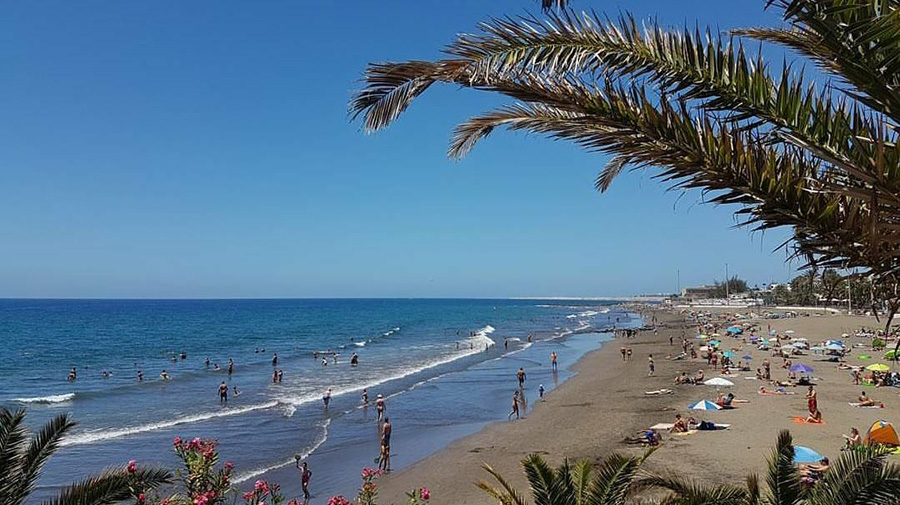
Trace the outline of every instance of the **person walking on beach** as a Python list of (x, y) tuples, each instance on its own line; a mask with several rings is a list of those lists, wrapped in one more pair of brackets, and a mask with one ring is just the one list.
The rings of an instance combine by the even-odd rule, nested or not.
[(538, 390), (540, 399), (543, 400), (543, 396), (545, 391), (543, 384), (540, 384)]
[(521, 366), (517, 372), (517, 377), (520, 390), (524, 387), (524, 382), (526, 378), (526, 374), (523, 368)]
[(627, 356), (627, 360), (625, 361), (631, 361), (632, 356), (633, 352), (631, 348), (630, 347), (626, 349)]
[(763, 364), (763, 366), (765, 373), (764, 375), (766, 380), (771, 380), (771, 371), (770, 369), (771, 365), (769, 360), (768, 359), (764, 359)]
[(228, 393), (228, 387), (225, 381), (222, 381), (218, 388), (219, 397), (220, 399), (220, 403), (227, 403), (228, 397), (227, 399)]
[(326, 411), (328, 409), (332, 394), (332, 392), (331, 388), (328, 388), (325, 392), (323, 396), (323, 400)]
[(301, 475), (301, 483), (302, 489), (304, 496), (304, 503), (306, 503), (310, 500), (309, 484), (312, 474), (312, 473), (308, 468), (307, 462), (299, 463), (299, 455), (297, 460), (296, 458), (297, 467), (300, 471)]
[(551, 352), (550, 356), (551, 362), (551, 366), (552, 370), (556, 371), (558, 369), (558, 365), (557, 360), (558, 362), (558, 356), (556, 352), (554, 351), (555, 352)]
[(626, 347), (622, 346), (620, 350), (622, 357), (623, 362), (627, 361), (626, 360)]
[(392, 431), (392, 427), (389, 418), (385, 418), (382, 428), (381, 439), (381, 454), (379, 464), (379, 468), (386, 472), (390, 472), (390, 455), (391, 447), (390, 442)]
[(386, 406), (385, 401), (382, 395), (378, 393), (376, 400), (376, 404), (377, 420), (380, 422), (384, 418)]
[(516, 419), (520, 419), (519, 408), (519, 392), (517, 389), (514, 393), (512, 400), (512, 409), (508, 416), (508, 421), (514, 414), (516, 417)]
[(651, 353), (648, 357), (648, 367), (649, 371), (648, 372), (648, 376), (653, 376), (655, 371), (655, 365), (652, 354)]

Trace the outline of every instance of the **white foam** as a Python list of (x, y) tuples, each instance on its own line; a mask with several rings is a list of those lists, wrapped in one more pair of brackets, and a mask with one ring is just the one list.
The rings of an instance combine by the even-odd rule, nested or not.
[[(240, 483), (262, 475), (268, 472), (294, 464), (298, 460), (294, 459), (272, 465), (252, 470), (242, 474), (237, 475), (232, 481), (234, 483)], [(306, 459), (326, 441), (328, 436), (328, 430), (331, 420), (328, 418), (322, 426), (322, 434), (312, 446), (305, 452), (300, 455), (300, 459)]]
[(202, 413), (159, 422), (117, 429), (99, 430), (77, 434), (64, 438), (61, 443), (62, 446), (91, 444), (96, 442), (164, 429), (184, 424), (200, 422), (217, 418), (244, 414), (253, 411), (269, 409), (279, 405), (277, 401), (268, 402), (239, 408), (227, 409), (215, 412)]
[(354, 346), (355, 345), (359, 347), (363, 347), (368, 343), (365, 341), (361, 342), (354, 342)]
[(44, 397), (22, 398), (15, 398), (12, 400), (19, 403), (34, 404), (51, 404), (62, 403), (72, 401), (75, 397), (75, 393), (66, 393), (66, 394), (43, 396)]

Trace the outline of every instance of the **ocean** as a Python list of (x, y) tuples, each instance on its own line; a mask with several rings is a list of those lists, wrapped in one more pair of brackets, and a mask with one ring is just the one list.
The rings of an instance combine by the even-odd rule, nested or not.
[[(396, 471), (493, 422), (506, 419), (519, 366), (527, 371), (525, 394), (533, 407), (539, 383), (548, 391), (571, 376), (570, 365), (611, 337), (606, 330), (640, 325), (640, 319), (608, 301), (393, 299), (312, 299), (308, 300), (0, 300), (0, 406), (28, 409), (28, 425), (34, 428), (58, 413), (68, 412), (79, 423), (44, 469), (34, 500), (50, 497), (59, 487), (110, 465), (121, 465), (131, 459), (176, 468), (177, 462), (170, 447), (174, 436), (219, 439), (222, 458), (235, 464), (238, 487), (249, 488), (257, 477), (279, 482), (288, 495), (301, 494), (293, 457), (305, 457), (314, 473), (312, 485), (314, 500), (325, 503), (332, 494), (354, 495), (361, 467), (372, 464), (378, 453), (378, 426), (373, 408), (364, 408), (359, 395), (367, 387), (370, 401), (382, 393), (394, 428), (392, 464)], [(229, 386), (229, 402), (221, 405), (216, 389), (223, 380)], [(549, 352), (559, 353), (559, 373), (550, 371)], [(322, 394), (330, 387), (333, 397), (328, 410), (323, 407)], [(273, 370), (283, 371), (283, 382), (272, 383)], [(76, 381), (66, 380), (72, 366), (78, 371)], [(352, 353), (358, 354), (358, 366), (349, 364)], [(232, 375), (227, 372), (229, 358), (235, 363)], [(172, 379), (159, 378), (164, 369)]]

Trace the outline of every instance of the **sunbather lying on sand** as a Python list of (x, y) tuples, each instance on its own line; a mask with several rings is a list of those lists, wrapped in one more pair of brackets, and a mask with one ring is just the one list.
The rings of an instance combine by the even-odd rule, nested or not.
[(796, 393), (792, 392), (789, 392), (784, 389), (784, 387), (777, 387), (773, 390), (769, 390), (764, 386), (760, 386), (758, 393), (761, 395), (792, 395)]
[(624, 442), (628, 444), (638, 444), (643, 445), (656, 446), (660, 444), (661, 438), (655, 429), (640, 430), (635, 436), (629, 437), (625, 437)]

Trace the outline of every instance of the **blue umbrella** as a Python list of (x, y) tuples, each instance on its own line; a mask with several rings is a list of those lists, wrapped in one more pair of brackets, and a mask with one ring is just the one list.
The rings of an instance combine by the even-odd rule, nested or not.
[(720, 410), (721, 408), (715, 403), (708, 400), (701, 400), (687, 407), (691, 410)]
[(830, 344), (825, 347), (828, 350), (835, 350), (839, 351), (845, 349), (841, 345), (834, 343)]
[(795, 454), (794, 461), (795, 464), (806, 463), (817, 463), (822, 460), (824, 456), (818, 453), (814, 450), (810, 448), (802, 446), (794, 446), (794, 450)]
[(797, 363), (790, 367), (790, 371), (796, 373), (809, 374), (813, 372), (812, 368), (806, 365), (801, 363)]
[(741, 328), (733, 327), (728, 327), (726, 331), (733, 334), (739, 334), (743, 333), (743, 330)]
[(725, 351), (723, 354), (723, 356), (730, 358), (734, 357), (734, 352), (730, 351)]
[(741, 359), (749, 361), (752, 360), (752, 356), (748, 354), (741, 357), (743, 358)]

